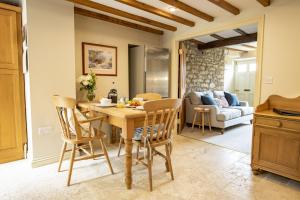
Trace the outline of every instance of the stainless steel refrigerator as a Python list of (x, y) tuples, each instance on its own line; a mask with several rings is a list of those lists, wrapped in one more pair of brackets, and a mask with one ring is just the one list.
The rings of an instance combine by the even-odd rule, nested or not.
[(170, 54), (169, 49), (144, 46), (130, 46), (129, 49), (129, 95), (131, 99), (137, 95), (135, 94), (144, 93), (150, 93), (148, 92), (159, 93), (164, 98), (169, 97), (169, 93), (170, 61)]

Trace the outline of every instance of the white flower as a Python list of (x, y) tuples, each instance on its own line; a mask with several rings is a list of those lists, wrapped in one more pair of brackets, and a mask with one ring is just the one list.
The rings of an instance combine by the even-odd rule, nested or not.
[(91, 81), (92, 79), (92, 77), (89, 73), (86, 77), (86, 80)]
[(84, 81), (86, 79), (84, 75), (82, 75), (78, 77), (77, 81), (80, 82)]
[(85, 86), (89, 85), (89, 81), (85, 80), (84, 81), (83, 79), (82, 84)]

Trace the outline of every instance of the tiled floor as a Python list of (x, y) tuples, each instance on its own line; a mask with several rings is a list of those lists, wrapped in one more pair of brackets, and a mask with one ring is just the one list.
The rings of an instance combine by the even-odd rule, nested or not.
[[(29, 165), (26, 161), (20, 161), (12, 163), (0, 165), (0, 200), (13, 199), (13, 200), (24, 199), (28, 200), (35, 199), (54, 199), (58, 200), (63, 199), (115, 199), (137, 199), (190, 200), (214, 200), (233, 199), (243, 200), (247, 199), (264, 200), (268, 199), (273, 200), (287, 200), (289, 199), (300, 200), (300, 183), (275, 175), (267, 173), (257, 176), (252, 175), (251, 170), (249, 165), (250, 161), (249, 155), (244, 154), (199, 141), (180, 136), (174, 137), (174, 150), (172, 155), (175, 180), (171, 181), (170, 176), (165, 171), (164, 161), (157, 156), (154, 161), (154, 170), (153, 174), (154, 188), (153, 192), (148, 192), (148, 179), (146, 167), (139, 165), (133, 167), (134, 181), (133, 190), (126, 190), (123, 178), (123, 157), (117, 158), (115, 146), (110, 148), (110, 152), (114, 169), (117, 173), (114, 175), (110, 175), (107, 165), (103, 160), (76, 162), (72, 180), (73, 185), (69, 187), (66, 186), (67, 171), (57, 173), (57, 164), (50, 165), (34, 169), (31, 169)], [(68, 165), (66, 161), (63, 166), (65, 170)]]

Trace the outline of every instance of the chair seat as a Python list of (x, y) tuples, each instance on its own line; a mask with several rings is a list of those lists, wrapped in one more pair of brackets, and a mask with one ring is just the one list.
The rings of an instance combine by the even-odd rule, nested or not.
[[(137, 141), (141, 141), (144, 130), (144, 127), (139, 127), (141, 128), (137, 128), (135, 129), (135, 133), (133, 139), (133, 140)], [(159, 126), (155, 126), (153, 130), (154, 131), (153, 136), (156, 137), (156, 134), (157, 136)], [(152, 126), (148, 126), (146, 132), (147, 132), (147, 136), (150, 136), (151, 132), (151, 130)]]

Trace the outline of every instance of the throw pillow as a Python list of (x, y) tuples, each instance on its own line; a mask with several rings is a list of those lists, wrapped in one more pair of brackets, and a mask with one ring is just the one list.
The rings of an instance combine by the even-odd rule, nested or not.
[(224, 92), (225, 93), (225, 97), (230, 107), (231, 106), (240, 106), (240, 103), (236, 95), (230, 93)]
[(224, 96), (223, 96), (219, 98), (221, 107), (225, 108), (228, 107), (229, 107), (229, 106), (228, 102)]
[(214, 98), (214, 102), (215, 101), (217, 106), (221, 108), (222, 108), (222, 104), (220, 99), (218, 98)]
[(202, 105), (201, 97), (201, 93), (199, 92), (191, 92), (189, 96), (190, 96), (191, 103), (194, 105)]
[(213, 98), (209, 95), (203, 95), (202, 97), (201, 95), (201, 100), (204, 106), (205, 105), (217, 105)]

